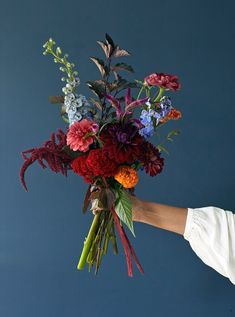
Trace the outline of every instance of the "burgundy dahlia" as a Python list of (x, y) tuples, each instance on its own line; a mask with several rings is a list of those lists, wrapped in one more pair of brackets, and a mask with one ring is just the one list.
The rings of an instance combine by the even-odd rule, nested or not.
[(147, 174), (149, 174), (151, 176), (155, 176), (160, 173), (161, 173), (162, 170), (164, 165), (164, 158), (161, 157), (160, 154), (159, 150), (149, 142), (146, 141), (142, 144), (141, 149), (141, 154), (139, 158), (140, 162), (143, 163), (144, 168)]
[(131, 163), (136, 160), (137, 157), (139, 157), (141, 149), (140, 150), (140, 145), (144, 142), (144, 138), (138, 134), (138, 128), (129, 122), (130, 123), (117, 123), (109, 124), (101, 133), (100, 137), (104, 144), (103, 148), (104, 152), (108, 153), (108, 155), (111, 159), (120, 164), (125, 162), (127, 163)]
[(166, 89), (175, 90), (179, 90), (181, 87), (181, 85), (178, 80), (178, 76), (174, 75), (167, 74), (163, 73), (153, 73), (146, 77), (145, 77), (144, 81), (147, 85), (152, 86), (159, 86)]

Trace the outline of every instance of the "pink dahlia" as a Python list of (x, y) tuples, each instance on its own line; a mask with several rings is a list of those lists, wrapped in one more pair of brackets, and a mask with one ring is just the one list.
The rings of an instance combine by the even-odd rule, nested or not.
[(98, 125), (93, 121), (91, 121), (87, 119), (82, 119), (84, 120), (78, 121), (76, 122), (71, 125), (67, 134), (67, 145), (69, 145), (72, 150), (75, 151), (80, 150), (78, 151), (86, 152), (89, 148), (90, 144), (92, 144), (94, 140), (94, 135), (98, 130)]
[(176, 75), (172, 75), (163, 73), (153, 73), (146, 77), (145, 77), (144, 81), (147, 85), (152, 86), (159, 86), (166, 89), (174, 90), (178, 90), (181, 88), (181, 84), (179, 83), (178, 78)]

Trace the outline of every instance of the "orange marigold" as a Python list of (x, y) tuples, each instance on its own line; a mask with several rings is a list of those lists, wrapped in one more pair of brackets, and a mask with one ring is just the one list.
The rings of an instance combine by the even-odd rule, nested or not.
[(114, 178), (125, 188), (132, 188), (137, 184), (139, 179), (138, 178), (137, 171), (129, 166), (120, 166), (117, 173), (115, 174)]
[(174, 107), (165, 117), (161, 119), (161, 122), (165, 123), (166, 122), (171, 119), (176, 120), (180, 119), (182, 116), (181, 112), (177, 110)]

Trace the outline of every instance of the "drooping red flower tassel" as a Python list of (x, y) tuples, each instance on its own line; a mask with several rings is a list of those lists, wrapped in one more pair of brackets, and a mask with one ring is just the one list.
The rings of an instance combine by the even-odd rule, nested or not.
[[(47, 167), (44, 161), (46, 161), (48, 166), (51, 170), (56, 173), (60, 172), (67, 177), (67, 170), (71, 169), (70, 163), (71, 163), (73, 158), (68, 155), (63, 149), (64, 146), (66, 146), (66, 134), (59, 128), (56, 136), (58, 140), (58, 145), (56, 142), (55, 134), (52, 132), (50, 140), (44, 142), (42, 147), (38, 148), (33, 148), (22, 152), (22, 156), (25, 161), (20, 170), (20, 179), (22, 184), (26, 191), (28, 191), (25, 180), (25, 173), (28, 167), (38, 160), (39, 165), (44, 169)], [(31, 156), (27, 157), (27, 154)]]
[(116, 227), (120, 237), (121, 241), (122, 242), (126, 258), (128, 272), (128, 276), (132, 277), (133, 275), (133, 270), (132, 266), (131, 257), (132, 256), (141, 274), (144, 274), (143, 268), (139, 262), (134, 250), (125, 232), (123, 227), (120, 225), (120, 221), (116, 213), (114, 208), (112, 206), (111, 210)]

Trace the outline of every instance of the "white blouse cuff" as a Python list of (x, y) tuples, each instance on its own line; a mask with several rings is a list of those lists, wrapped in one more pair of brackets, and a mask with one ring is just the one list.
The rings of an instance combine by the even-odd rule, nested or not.
[(230, 211), (226, 211), (217, 207), (209, 206), (211, 207), (194, 208), (188, 208), (188, 212), (185, 226), (184, 237), (190, 244), (193, 250), (205, 264), (211, 267), (224, 276), (228, 277), (234, 285), (235, 283), (235, 215)]

